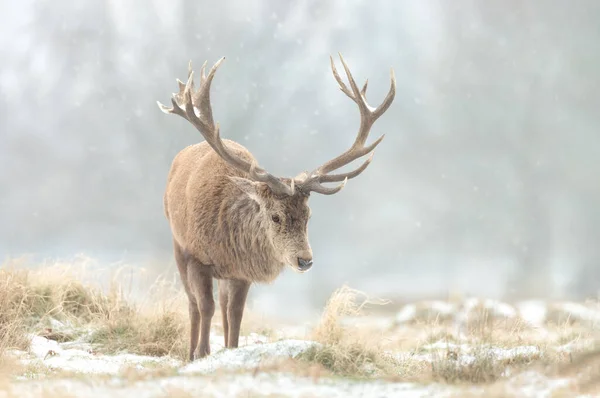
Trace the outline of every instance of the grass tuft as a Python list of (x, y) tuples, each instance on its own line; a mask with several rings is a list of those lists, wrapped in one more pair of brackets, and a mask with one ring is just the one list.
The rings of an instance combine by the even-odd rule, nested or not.
[(126, 299), (120, 284), (113, 279), (107, 292), (99, 287), (85, 283), (76, 269), (62, 264), (46, 265), (38, 268), (24, 267), (20, 264), (7, 264), (0, 271), (0, 359), (5, 352), (12, 349), (25, 350), (29, 347), (30, 334), (35, 334), (60, 342), (70, 341), (84, 336), (83, 331), (93, 331), (87, 338), (89, 342), (98, 344), (98, 351), (110, 353), (125, 351), (132, 353), (157, 356), (169, 355), (181, 359), (186, 358), (185, 345), (187, 341), (186, 316), (180, 309), (188, 309), (173, 282), (169, 282), (159, 278), (150, 289), (147, 297), (138, 304)]
[(320, 344), (314, 346), (300, 355), (299, 359), (311, 363), (319, 364), (334, 374), (347, 377), (365, 378), (395, 375), (397, 371), (398, 364), (391, 355), (386, 354), (377, 343), (378, 339), (371, 335), (363, 334), (358, 328), (342, 324), (341, 319), (346, 316), (356, 317), (360, 315), (363, 308), (371, 302), (364, 294), (346, 286), (344, 286), (334, 292), (327, 303), (319, 323), (313, 332), (313, 339)]
[(145, 316), (135, 312), (117, 317), (102, 323), (92, 334), (90, 342), (101, 346), (103, 350), (108, 353), (128, 352), (142, 355), (159, 356), (169, 355), (175, 358), (182, 359), (186, 357), (187, 330), (184, 326), (184, 320), (179, 313), (166, 311), (152, 316)]

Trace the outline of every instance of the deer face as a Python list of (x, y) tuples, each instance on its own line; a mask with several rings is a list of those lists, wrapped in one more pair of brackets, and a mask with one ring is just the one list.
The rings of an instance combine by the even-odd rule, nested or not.
[(312, 251), (308, 239), (308, 221), (310, 217), (310, 209), (308, 206), (308, 197), (298, 194), (281, 199), (275, 198), (267, 200), (265, 208), (269, 234), (272, 239), (273, 245), (282, 256), (283, 261), (297, 271), (304, 272), (311, 268), (313, 263), (312, 258)]
[(244, 178), (230, 177), (238, 187), (259, 205), (257, 217), (262, 231), (270, 242), (282, 262), (290, 266), (295, 270), (301, 272), (308, 271), (312, 266), (312, 251), (308, 239), (308, 222), (311, 213), (308, 203), (308, 196), (300, 192), (290, 196), (286, 195), (275, 195), (267, 184), (255, 182)]

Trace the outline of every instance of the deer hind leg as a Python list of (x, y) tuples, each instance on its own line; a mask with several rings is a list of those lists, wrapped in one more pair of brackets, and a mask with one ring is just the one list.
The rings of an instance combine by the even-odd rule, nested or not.
[(229, 285), (227, 280), (218, 280), (219, 297), (219, 301), (222, 317), (222, 321), (224, 337), (224, 343), (226, 348), (228, 348), (229, 325), (227, 313), (228, 311)]
[(203, 265), (195, 261), (189, 263), (187, 273), (191, 291), (197, 302), (197, 307), (201, 317), (200, 322), (200, 341), (194, 353), (194, 359), (202, 358), (210, 354), (210, 331), (211, 323), (215, 310), (215, 306), (213, 294), (213, 286), (212, 267)]
[(238, 348), (241, 321), (243, 316), (244, 308), (250, 285), (250, 283), (246, 281), (236, 280), (228, 280), (228, 301), (227, 314), (229, 331), (228, 329), (228, 341), (227, 348)]
[(180, 276), (184, 289), (188, 297), (189, 314), (190, 322), (190, 336), (189, 359), (192, 362), (194, 358), (194, 352), (198, 344), (200, 321), (200, 314), (195, 296), (191, 292), (187, 273), (189, 256), (187, 254), (178, 243), (174, 241), (174, 253)]

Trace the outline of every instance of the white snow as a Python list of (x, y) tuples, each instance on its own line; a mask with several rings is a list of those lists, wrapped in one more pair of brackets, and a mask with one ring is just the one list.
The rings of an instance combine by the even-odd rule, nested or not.
[(540, 349), (536, 346), (527, 345), (529, 346), (521, 346), (510, 348), (506, 348), (492, 347), (489, 349), (491, 354), (498, 360), (502, 360), (513, 359), (519, 357), (527, 357), (534, 358), (542, 353), (541, 352)]
[(428, 317), (433, 319), (439, 317), (444, 318), (454, 316), (456, 309), (454, 304), (440, 300), (429, 300), (431, 301), (426, 301), (415, 304), (406, 304), (397, 314), (395, 318), (397, 323), (401, 324), (415, 321), (420, 312), (425, 311)]
[[(12, 383), (0, 392), (0, 398), (17, 396), (24, 398), (44, 396), (103, 397), (128, 398), (134, 396), (138, 398), (155, 398), (169, 396), (199, 396), (211, 398), (257, 396), (266, 397), (273, 396), (289, 398), (316, 397), (338, 398), (371, 397), (391, 397), (414, 398), (454, 397), (466, 395), (474, 397), (486, 397), (486, 388), (446, 385), (440, 383), (420, 384), (404, 382), (399, 383), (378, 381), (353, 381), (337, 378), (333, 379), (323, 378), (317, 379), (281, 373), (260, 373), (254, 374), (221, 374), (216, 377), (203, 375), (166, 377), (129, 382), (117, 378), (108, 380), (93, 381), (77, 379), (51, 379)], [(505, 397), (532, 398), (550, 397), (556, 390), (566, 387), (570, 380), (562, 378), (556, 379), (549, 378), (537, 372), (531, 371), (511, 377), (507, 383)]]
[(399, 323), (404, 323), (412, 321), (415, 319), (417, 311), (416, 310), (416, 305), (414, 304), (407, 304), (397, 313), (396, 318), (396, 322)]
[[(446, 356), (448, 352), (452, 352), (456, 354), (456, 361), (465, 366), (471, 364), (477, 360), (477, 356), (484, 355), (488, 358), (495, 361), (502, 361), (510, 359), (514, 359), (520, 357), (529, 357), (533, 359), (542, 353), (538, 347), (529, 345), (510, 348), (503, 348), (487, 344), (474, 346), (467, 344), (458, 344), (441, 340), (436, 342), (422, 346), (421, 349), (429, 353), (436, 353), (439, 355)], [(434, 357), (431, 355), (422, 355), (420, 359), (428, 361), (433, 361)]]
[(401, 324), (415, 321), (421, 312), (425, 312), (430, 319), (438, 318), (449, 319), (453, 319), (459, 326), (465, 324), (471, 317), (476, 315), (475, 310), (480, 309), (486, 311), (488, 316), (498, 319), (515, 319), (518, 315), (518, 311), (513, 305), (496, 300), (490, 299), (468, 298), (459, 303), (455, 303), (439, 300), (424, 301), (419, 303), (406, 304), (396, 315), (395, 319), (397, 324)]
[(516, 309), (512, 306), (499, 300), (489, 299), (470, 298), (464, 301), (463, 306), (464, 311), (468, 313), (472, 311), (477, 308), (480, 308), (487, 311), (488, 315), (497, 318), (502, 318), (511, 319), (516, 317), (517, 313)]
[[(404, 398), (449, 397), (454, 388), (436, 384), (424, 386), (412, 383), (359, 382), (337, 379), (325, 379), (313, 380), (309, 378), (279, 373), (259, 373), (255, 375), (247, 374), (233, 374), (216, 377), (196, 376), (181, 376), (139, 381), (132, 383), (113, 381), (101, 383), (94, 383), (70, 379), (48, 380), (14, 384), (10, 387), (11, 396), (18, 396), (24, 398), (44, 396), (61, 396), (65, 394), (89, 398), (102, 397), (128, 398), (133, 396), (137, 398), (154, 398), (169, 396), (198, 396), (212, 398), (259, 396), (264, 397), (273, 396), (291, 398), (313, 397), (317, 398), (400, 397)], [(0, 391), (0, 397), (9, 397), (6, 392)]]
[(31, 363), (36, 362), (51, 369), (75, 372), (89, 374), (117, 374), (125, 368), (130, 367), (134, 367), (138, 369), (143, 369), (149, 365), (153, 367), (160, 365), (175, 367), (180, 366), (181, 362), (168, 357), (155, 357), (130, 354), (106, 355), (96, 354), (91, 350), (89, 345), (79, 344), (80, 348), (64, 348), (63, 345), (51, 340), (38, 336), (32, 336), (31, 342), (30, 351), (34, 358), (22, 358), (21, 361), (25, 363)]
[(190, 373), (209, 373), (221, 369), (227, 369), (254, 368), (261, 364), (272, 361), (284, 358), (292, 358), (305, 351), (317, 343), (301, 340), (284, 340), (279, 342), (244, 346), (234, 350), (230, 350), (226, 349), (213, 354), (203, 359), (194, 362), (184, 367), (179, 372), (183, 374)]
[(571, 381), (571, 380), (565, 378), (551, 379), (535, 371), (527, 371), (517, 375), (510, 380), (508, 384), (507, 390), (511, 392), (516, 396), (529, 397), (552, 397), (555, 390), (567, 387)]
[(517, 303), (517, 309), (520, 316), (524, 321), (532, 326), (542, 326), (546, 318), (547, 312), (547, 303), (543, 301), (539, 300), (529, 300)]
[(600, 312), (597, 310), (580, 303), (568, 302), (563, 302), (558, 304), (554, 304), (554, 309), (563, 311), (572, 321), (587, 322), (594, 324), (598, 323), (600, 320)]
[[(21, 357), (21, 361), (25, 363), (36, 363), (54, 370), (61, 370), (89, 374), (117, 374), (125, 368), (132, 367), (142, 370), (149, 366), (156, 369), (157, 365), (176, 368), (183, 365), (182, 362), (168, 357), (154, 357), (130, 354), (104, 355), (94, 353), (90, 345), (82, 343), (77, 344), (74, 348), (65, 348), (66, 343), (61, 343), (38, 336), (31, 336), (30, 357)], [(244, 368), (251, 369), (263, 364), (281, 359), (292, 358), (316, 344), (310, 341), (302, 340), (284, 340), (266, 344), (267, 337), (256, 334), (252, 334), (242, 339), (242, 343), (249, 344), (234, 350), (222, 349), (205, 358), (184, 366), (179, 370), (181, 374), (197, 373), (202, 374), (210, 373), (220, 369), (234, 370)]]
[(428, 351), (441, 350), (450, 350), (455, 351), (468, 352), (471, 350), (471, 346), (468, 344), (454, 344), (456, 343), (440, 340), (433, 343), (427, 344), (422, 346), (421, 349)]

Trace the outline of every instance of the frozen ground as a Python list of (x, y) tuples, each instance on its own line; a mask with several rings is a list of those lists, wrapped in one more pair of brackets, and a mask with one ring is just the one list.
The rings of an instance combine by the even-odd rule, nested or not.
[[(317, 371), (295, 372), (279, 364), (292, 359), (317, 343), (281, 333), (275, 339), (253, 333), (241, 339), (241, 347), (235, 350), (223, 350), (222, 336), (212, 335), (212, 356), (190, 364), (167, 357), (153, 357), (128, 354), (104, 355), (100, 349), (85, 342), (85, 335), (78, 341), (60, 343), (35, 335), (31, 335), (31, 349), (27, 352), (12, 352), (24, 370), (0, 388), (0, 397), (133, 397), (328, 397), (467, 397), (502, 396), (527, 397), (583, 397), (576, 386), (579, 373), (561, 376), (545, 372), (540, 367), (514, 372), (512, 366), (515, 362), (532, 361), (551, 355), (570, 355), (592, 344), (593, 332), (600, 313), (595, 306), (586, 304), (529, 302), (511, 305), (490, 300), (469, 300), (456, 303), (433, 301), (408, 304), (394, 316), (365, 317), (360, 319), (347, 318), (346, 323), (366, 326), (390, 336), (397, 336), (401, 344), (391, 344), (385, 349), (400, 362), (428, 369), (439, 364), (440, 357), (445, 359), (444, 365), (458, 368), (474, 366), (483, 354), (488, 361), (506, 366), (501, 379), (490, 384), (451, 384), (425, 377), (417, 382), (381, 380), (364, 380), (327, 376)], [(468, 337), (470, 322), (481, 317), (482, 308), (487, 317), (497, 321), (518, 320), (528, 328), (524, 338), (516, 333), (513, 342), (477, 341)], [(549, 327), (554, 322), (563, 322), (564, 326)], [(567, 337), (556, 336), (564, 331)]]

